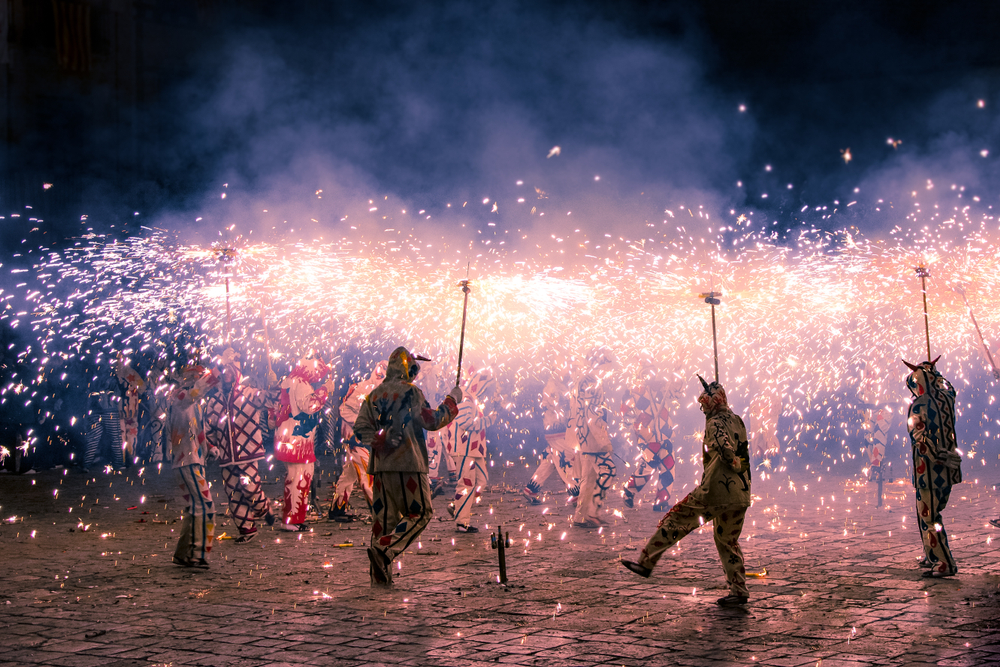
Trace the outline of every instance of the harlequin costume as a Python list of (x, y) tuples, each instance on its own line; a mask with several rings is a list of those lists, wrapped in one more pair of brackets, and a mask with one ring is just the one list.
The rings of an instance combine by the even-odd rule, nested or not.
[(315, 390), (312, 385), (322, 381), (330, 373), (330, 368), (320, 358), (304, 358), (281, 384), (280, 400), (275, 421), (277, 425), (275, 436), (275, 458), (286, 464), (286, 475), (281, 529), (298, 532), (308, 531), (308, 527), (305, 522), (316, 459), (315, 452), (315, 436), (321, 416), (321, 410), (327, 399), (328, 389), (324, 385)]
[(958, 567), (951, 553), (942, 515), (950, 496), (952, 486), (962, 481), (955, 426), (955, 388), (936, 370), (936, 360), (914, 365), (904, 362), (912, 371), (905, 381), (914, 397), (909, 409), (907, 424), (912, 446), (913, 464), (913, 482), (916, 494), (917, 521), (924, 550), (924, 558), (920, 564), (930, 570), (922, 576), (929, 577), (943, 577), (957, 574)]
[(370, 509), (372, 501), (372, 492), (371, 477), (368, 472), (370, 449), (362, 444), (355, 435), (353, 428), (363, 402), (367, 395), (385, 379), (388, 362), (384, 360), (377, 363), (367, 378), (351, 386), (340, 407), (341, 423), (341, 435), (345, 446), (343, 470), (336, 484), (332, 509), (330, 514), (331, 518), (340, 521), (350, 521), (355, 518), (346, 511), (350, 508), (349, 499), (355, 485), (359, 485)]
[(663, 554), (681, 539), (702, 525), (712, 522), (714, 539), (731, 593), (717, 602), (721, 605), (745, 604), (749, 600), (743, 556), (739, 542), (747, 508), (751, 503), (751, 480), (749, 464), (749, 446), (744, 422), (729, 407), (724, 389), (717, 381), (710, 384), (701, 379), (704, 390), (698, 400), (707, 420), (703, 442), (703, 477), (698, 487), (675, 505), (661, 520), (657, 529), (643, 549), (638, 562), (622, 561), (623, 565), (641, 576), (648, 577)]
[(117, 382), (105, 371), (93, 385), (88, 397), (86, 445), (81, 466), (86, 469), (95, 463), (98, 457), (101, 443), (106, 432), (111, 439), (111, 466), (118, 470), (125, 466), (121, 421), (121, 396), (118, 391)]
[(270, 525), (274, 523), (268, 499), (263, 492), (259, 469), (260, 461), (266, 456), (259, 417), (261, 408), (273, 404), (275, 396), (267, 391), (254, 388), (242, 376), (235, 353), (230, 349), (223, 354), (220, 382), (208, 395), (204, 411), (207, 438), (220, 463), (223, 483), (229, 499), (229, 512), (240, 534), (234, 542), (241, 544), (250, 542), (258, 532), (258, 521), (263, 520)]
[(463, 391), (464, 397), (458, 408), (458, 414), (453, 423), (457, 433), (457, 452), (459, 471), (454, 500), (449, 506), (449, 512), (455, 519), (457, 532), (477, 533), (478, 529), (471, 523), (471, 511), (474, 504), (478, 503), (482, 490), (488, 482), (486, 428), (488, 424), (483, 405), (491, 380), (491, 375), (486, 369), (471, 373)]
[(423, 530), (431, 519), (433, 512), (428, 474), (428, 461), (424, 430), (440, 430), (457, 416), (457, 404), (462, 398), (462, 391), (456, 386), (435, 410), (430, 407), (420, 389), (412, 383), (420, 369), (414, 357), (403, 347), (399, 347), (390, 355), (385, 380), (368, 394), (362, 405), (354, 425), (354, 431), (359, 440), (372, 451), (368, 472), (373, 475), (372, 536), (369, 551), (371, 585), (392, 585), (391, 563)]
[(612, 459), (612, 444), (608, 428), (603, 380), (609, 373), (613, 360), (602, 359), (592, 364), (594, 370), (580, 379), (575, 386), (572, 396), (567, 437), (574, 441), (577, 448), (580, 473), (580, 494), (573, 520), (577, 527), (595, 528), (606, 523), (599, 515), (617, 469)]
[(654, 474), (658, 475), (656, 493), (653, 506), (653, 511), (666, 511), (673, 503), (672, 489), (674, 464), (673, 447), (670, 437), (674, 428), (670, 418), (671, 403), (676, 399), (675, 393), (663, 378), (657, 376), (657, 367), (647, 359), (640, 370), (640, 383), (625, 393), (622, 402), (621, 413), (632, 418), (632, 432), (639, 449), (636, 469), (627, 482), (624, 492), (624, 502), (627, 507), (633, 507), (636, 497), (648, 483)]
[(188, 504), (184, 509), (180, 534), (173, 558), (174, 563), (182, 566), (208, 568), (207, 555), (211, 550), (214, 537), (214, 505), (210, 489), (205, 474), (205, 464), (207, 452), (207, 439), (204, 430), (200, 402), (211, 388), (217, 384), (218, 376), (213, 372), (206, 373), (203, 367), (191, 364), (180, 373), (179, 385), (170, 391), (167, 419), (167, 428), (173, 468), (177, 472), (184, 499)]
[(553, 374), (544, 386), (541, 397), (542, 418), (546, 445), (537, 468), (522, 492), (531, 504), (540, 504), (543, 486), (552, 473), (556, 471), (572, 501), (576, 501), (579, 494), (579, 474), (577, 470), (577, 442), (567, 437), (569, 386), (558, 375)]

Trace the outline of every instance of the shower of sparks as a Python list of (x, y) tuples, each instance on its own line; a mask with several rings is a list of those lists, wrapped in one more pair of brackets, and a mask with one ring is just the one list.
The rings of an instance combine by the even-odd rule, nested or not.
[[(782, 240), (741, 212), (726, 224), (687, 209), (699, 229), (664, 220), (662, 231), (639, 240), (577, 231), (538, 240), (533, 256), (481, 242), (474, 257), (466, 352), (475, 367), (490, 366), (497, 376), (495, 411), (509, 445), (533, 447), (526, 439), (538, 418), (539, 391), (551, 372), (570, 366), (578, 370), (590, 349), (611, 348), (620, 363), (607, 394), (614, 398), (635, 381), (642, 355), (653, 355), (660, 371), (684, 388), (680, 410), (696, 414), (694, 376), (712, 367), (711, 331), (697, 294), (708, 286), (729, 296), (718, 309), (720, 375), (735, 409), (748, 418), (755, 454), (765, 475), (784, 471), (783, 461), (806, 448), (827, 459), (811, 473), (850, 461), (856, 474), (864, 463), (859, 413), (884, 408), (903, 415), (906, 401), (900, 357), (919, 361), (924, 342), (919, 281), (913, 279), (912, 266), (927, 264), (934, 272), (928, 282), (932, 336), (942, 372), (958, 386), (963, 406), (995, 401), (995, 389), (961, 296), (949, 286), (961, 283), (976, 311), (988, 346), (1000, 340), (1000, 319), (991, 305), (1000, 301), (1000, 246), (995, 218), (972, 219), (967, 207), (955, 209), (950, 218), (912, 233), (897, 226), (887, 239), (869, 240), (854, 229), (831, 232), (804, 227)], [(226, 310), (225, 278), (229, 278), (233, 340), (250, 375), (264, 373), (267, 353), (279, 375), (304, 354), (316, 352), (337, 364), (353, 349), (359, 363), (344, 372), (356, 376), (398, 344), (432, 357), (441, 367), (435, 377), (447, 378), (456, 360), (462, 305), (453, 285), (465, 273), (467, 252), (459, 242), (391, 229), (377, 239), (357, 234), (330, 241), (262, 243), (231, 233), (225, 245), (184, 245), (168, 233), (152, 229), (124, 240), (89, 233), (64, 250), (39, 247), (30, 268), (14, 268), (16, 290), (0, 293), (0, 320), (16, 332), (30, 331), (30, 343), (16, 351), (19, 371), (0, 389), (0, 402), (27, 405), (43, 420), (54, 416), (69, 373), (90, 376), (122, 357), (146, 375), (157, 360), (178, 365), (191, 355), (215, 354), (225, 342)], [(999, 426), (969, 410), (963, 428), (966, 456), (974, 461)], [(448, 390), (444, 381), (425, 389), (432, 399)], [(626, 440), (632, 436), (617, 420), (613, 428)], [(781, 417), (792, 417), (793, 426), (778, 430)]]

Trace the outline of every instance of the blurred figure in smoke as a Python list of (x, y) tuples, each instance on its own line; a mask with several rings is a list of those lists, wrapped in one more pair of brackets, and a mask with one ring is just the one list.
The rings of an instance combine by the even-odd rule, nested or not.
[(175, 564), (187, 567), (208, 568), (207, 554), (211, 551), (214, 535), (214, 505), (209, 485), (205, 476), (207, 444), (200, 404), (207, 392), (218, 383), (218, 372), (207, 372), (192, 359), (179, 375), (179, 384), (170, 391), (167, 424), (173, 469), (177, 472), (184, 500), (189, 504), (184, 508), (182, 526), (173, 559)]
[(87, 416), (86, 448), (81, 464), (85, 473), (97, 460), (106, 433), (110, 441), (111, 464), (114, 469), (121, 469), (125, 467), (121, 421), (121, 396), (118, 390), (118, 382), (105, 367), (99, 367), (96, 376), (92, 381)]
[(367, 378), (351, 386), (340, 408), (341, 422), (341, 435), (345, 446), (343, 471), (337, 481), (332, 508), (329, 513), (329, 518), (341, 522), (353, 522), (356, 517), (347, 511), (350, 509), (349, 498), (357, 482), (370, 509), (373, 500), (371, 478), (368, 471), (371, 452), (369, 448), (362, 444), (357, 438), (353, 428), (363, 403), (368, 394), (384, 381), (388, 364), (386, 359), (377, 363)]
[(957, 440), (955, 430), (955, 391), (952, 385), (936, 370), (936, 359), (916, 365), (902, 362), (912, 371), (905, 381), (914, 397), (908, 412), (907, 424), (912, 444), (913, 466), (913, 481), (916, 497), (917, 518), (925, 556), (918, 565), (929, 569), (922, 576), (935, 578), (955, 575), (958, 571), (957, 565), (951, 554), (941, 512), (945, 509), (953, 485), (961, 482), (961, 456), (956, 452)]
[(420, 389), (412, 383), (420, 371), (416, 360), (404, 347), (398, 347), (389, 357), (385, 380), (366, 396), (353, 427), (357, 438), (372, 451), (368, 472), (373, 475), (372, 532), (371, 545), (368, 550), (372, 586), (388, 586), (392, 584), (391, 563), (423, 530), (432, 518), (433, 511), (428, 474), (428, 459), (423, 430), (437, 431), (451, 422), (457, 415), (463, 392), (456, 385), (436, 410), (431, 409)]
[(717, 601), (722, 606), (746, 604), (749, 600), (743, 555), (739, 545), (739, 539), (751, 498), (749, 458), (749, 445), (743, 420), (729, 408), (724, 388), (717, 382), (709, 384), (699, 377), (704, 390), (697, 400), (706, 416), (706, 424), (703, 445), (703, 477), (698, 487), (675, 505), (661, 520), (657, 529), (642, 551), (638, 562), (622, 561), (623, 566), (643, 577), (649, 577), (661, 556), (681, 539), (704, 524), (713, 521), (713, 535), (731, 593)]
[(471, 524), (471, 513), (472, 505), (479, 502), (482, 488), (488, 483), (486, 428), (489, 424), (483, 409), (492, 381), (491, 373), (486, 369), (476, 372), (471, 372), (463, 391), (464, 399), (458, 406), (458, 414), (454, 421), (457, 435), (457, 451), (459, 472), (454, 501), (448, 505), (449, 514), (455, 519), (457, 533), (478, 533), (478, 528)]
[(859, 396), (863, 404), (861, 411), (866, 432), (867, 450), (869, 461), (869, 480), (875, 482), (883, 481), (887, 482), (892, 481), (889, 468), (891, 464), (886, 459), (887, 446), (892, 438), (891, 430), (896, 418), (896, 408), (899, 404), (890, 393), (890, 387), (903, 378), (895, 368), (888, 371), (876, 367), (873, 362), (867, 362), (863, 372)]
[(268, 383), (273, 390), (256, 389), (242, 376), (239, 355), (231, 348), (226, 348), (220, 359), (220, 382), (208, 395), (205, 410), (206, 433), (213, 453), (219, 460), (224, 486), (229, 499), (229, 510), (240, 535), (233, 541), (237, 544), (249, 543), (258, 533), (257, 521), (264, 519), (270, 526), (275, 522), (268, 500), (263, 491), (258, 463), (265, 457), (259, 414), (262, 407), (273, 404), (277, 396), (277, 379), (273, 372), (269, 372)]
[(623, 395), (621, 410), (623, 414), (633, 418), (633, 429), (639, 450), (638, 463), (634, 473), (627, 482), (624, 492), (624, 504), (631, 509), (634, 505), (635, 498), (651, 479), (654, 473), (658, 474), (656, 495), (653, 506), (653, 511), (664, 512), (671, 507), (673, 475), (674, 464), (673, 447), (670, 437), (673, 431), (673, 424), (670, 418), (670, 410), (680, 392), (680, 385), (676, 382), (668, 383), (660, 374), (651, 356), (645, 353), (640, 361), (638, 384)]
[(539, 465), (522, 492), (530, 504), (535, 505), (542, 504), (541, 493), (542, 486), (555, 470), (558, 474), (572, 502), (577, 502), (580, 490), (577, 468), (578, 454), (577, 442), (567, 437), (570, 387), (572, 381), (567, 365), (561, 373), (553, 371), (542, 391), (541, 397), (542, 419), (546, 443)]
[(605, 404), (604, 382), (608, 379), (617, 364), (612, 353), (606, 350), (597, 350), (588, 357), (590, 369), (576, 384), (571, 394), (569, 421), (567, 436), (577, 446), (580, 477), (580, 494), (573, 520), (576, 527), (597, 528), (606, 523), (599, 515), (617, 469), (612, 460), (613, 447), (608, 428), (608, 411)]
[(121, 388), (123, 398), (120, 403), (120, 418), (124, 455), (135, 456), (139, 430), (140, 395), (145, 391), (146, 384), (141, 375), (120, 357), (115, 366), (115, 373)]
[(142, 429), (143, 453), (144, 458), (151, 462), (160, 462), (166, 459), (164, 448), (165, 442), (165, 423), (167, 408), (167, 399), (166, 392), (169, 380), (169, 371), (166, 358), (158, 358), (154, 363), (147, 380), (145, 396), (146, 406), (145, 413), (146, 419)]
[[(446, 481), (442, 475), (446, 470), (448, 475), (447, 483), (453, 485), (457, 484), (457, 464), (455, 459), (458, 446), (458, 438), (455, 421), (444, 428), (427, 434), (429, 477), (433, 499), (444, 493)], [(427, 362), (422, 364), (420, 374), (416, 381), (430, 403), (439, 403), (450, 388), (449, 381), (454, 374), (448, 372), (449, 366), (444, 363)]]
[(321, 411), (329, 393), (335, 389), (332, 379), (314, 389), (330, 373), (330, 369), (321, 358), (303, 358), (281, 384), (280, 401), (277, 411), (275, 441), (275, 457), (286, 465), (286, 475), (281, 529), (294, 532), (304, 532), (310, 530), (305, 522), (315, 465), (315, 435), (322, 415)]

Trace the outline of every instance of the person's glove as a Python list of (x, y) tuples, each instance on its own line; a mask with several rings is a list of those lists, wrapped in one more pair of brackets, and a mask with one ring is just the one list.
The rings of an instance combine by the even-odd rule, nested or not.
[(456, 404), (462, 403), (463, 397), (463, 393), (461, 388), (457, 385), (452, 388), (448, 395), (448, 396), (452, 397)]
[(227, 347), (222, 353), (221, 357), (221, 361), (222, 365), (226, 366), (230, 366), (234, 364), (240, 357), (232, 347)]

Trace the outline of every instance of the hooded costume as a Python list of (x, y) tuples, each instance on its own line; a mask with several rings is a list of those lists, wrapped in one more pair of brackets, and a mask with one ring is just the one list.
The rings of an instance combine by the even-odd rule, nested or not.
[(681, 539), (704, 524), (712, 522), (714, 539), (730, 590), (730, 595), (719, 600), (719, 604), (744, 604), (748, 599), (744, 562), (744, 558), (738, 542), (744, 522), (746, 510), (751, 503), (751, 490), (749, 460), (749, 445), (743, 420), (729, 409), (724, 389), (717, 381), (709, 384), (701, 380), (704, 390), (698, 400), (707, 419), (703, 444), (703, 476), (699, 486), (675, 505), (661, 520), (657, 530), (646, 544), (637, 563), (622, 561), (627, 568), (647, 578), (662, 555)]
[(539, 465), (522, 492), (531, 504), (541, 504), (541, 488), (553, 472), (557, 472), (572, 500), (576, 502), (579, 492), (579, 481), (577, 469), (577, 450), (576, 443), (567, 437), (569, 387), (558, 374), (553, 373), (543, 388), (541, 396), (542, 419), (546, 444)]
[(663, 378), (657, 376), (656, 365), (646, 362), (641, 369), (642, 383), (625, 393), (622, 402), (622, 413), (633, 418), (632, 430), (640, 452), (635, 472), (628, 481), (624, 491), (625, 505), (633, 508), (635, 498), (644, 488), (654, 473), (658, 473), (658, 487), (653, 506), (654, 511), (666, 511), (672, 504), (672, 488), (674, 463), (673, 447), (670, 437), (673, 430), (670, 414), (671, 403), (676, 399), (676, 393)]
[(368, 394), (384, 381), (389, 361), (383, 360), (377, 363), (367, 378), (351, 386), (340, 408), (342, 441), (346, 443), (345, 460), (343, 470), (336, 485), (331, 517), (344, 519), (348, 517), (349, 498), (356, 482), (359, 486), (370, 508), (373, 499), (372, 494), (371, 476), (368, 472), (370, 457), (370, 449), (362, 444), (357, 438), (353, 428), (358, 416), (361, 406)]
[(189, 365), (179, 373), (178, 385), (170, 391), (167, 418), (167, 429), (173, 467), (178, 474), (184, 499), (188, 504), (184, 509), (178, 542), (173, 559), (174, 563), (185, 566), (207, 567), (207, 555), (211, 550), (214, 537), (214, 505), (209, 485), (205, 476), (205, 463), (207, 451), (207, 440), (204, 429), (200, 402), (218, 381), (217, 372), (206, 372), (201, 366)]
[(580, 494), (573, 520), (576, 526), (594, 528), (606, 523), (600, 518), (600, 511), (617, 470), (611, 457), (613, 450), (607, 422), (607, 412), (601, 377), (603, 373), (595, 367), (595, 372), (580, 379), (573, 391), (570, 407), (569, 426), (566, 437), (578, 448), (580, 475)]
[(931, 569), (923, 576), (938, 577), (951, 576), (959, 571), (950, 551), (947, 535), (941, 513), (946, 507), (952, 486), (962, 481), (955, 426), (955, 389), (935, 368), (936, 359), (915, 366), (905, 362), (912, 372), (905, 380), (914, 397), (909, 409), (907, 424), (912, 445), (913, 465), (913, 482), (916, 494), (917, 519), (924, 550), (924, 558), (920, 565)]
[(472, 505), (479, 502), (482, 489), (488, 482), (488, 476), (486, 459), (487, 447), (485, 428), (489, 425), (483, 408), (492, 379), (488, 371), (482, 370), (471, 374), (463, 391), (463, 401), (458, 406), (458, 414), (454, 422), (457, 435), (457, 455), (459, 462), (459, 472), (454, 501), (448, 508), (456, 520), (456, 528), (459, 532), (476, 533), (478, 529), (470, 523)]
[(268, 498), (263, 493), (258, 463), (266, 456), (259, 417), (261, 408), (273, 404), (275, 396), (267, 391), (252, 388), (242, 376), (234, 353), (227, 349), (223, 357), (223, 370), (220, 383), (209, 393), (205, 408), (206, 434), (209, 442), (220, 463), (223, 482), (229, 499), (229, 509), (240, 535), (236, 543), (247, 543), (257, 534), (257, 522), (263, 519), (273, 524)]
[(430, 407), (420, 389), (412, 383), (420, 369), (414, 358), (404, 347), (398, 347), (389, 357), (385, 380), (368, 394), (363, 402), (354, 426), (354, 432), (362, 444), (371, 448), (368, 472), (373, 476), (372, 531), (371, 546), (368, 551), (371, 566), (370, 573), (372, 585), (391, 585), (391, 562), (419, 535), (429, 522), (433, 513), (428, 475), (428, 459), (424, 430), (437, 431), (449, 424), (458, 414), (456, 398), (461, 400), (461, 390), (455, 387), (436, 410)]
[(315, 436), (321, 416), (321, 410), (327, 398), (327, 388), (322, 386), (314, 390), (313, 384), (321, 382), (331, 371), (322, 359), (303, 358), (289, 376), (281, 383), (280, 404), (275, 422), (277, 426), (275, 437), (275, 458), (285, 463), (287, 471), (285, 480), (282, 529), (299, 532), (308, 530), (305, 521), (315, 464)]
[(120, 404), (120, 417), (122, 428), (123, 452), (135, 456), (139, 430), (140, 395), (145, 391), (146, 383), (138, 372), (128, 365), (118, 362), (115, 367), (116, 376), (122, 388), (123, 398)]

